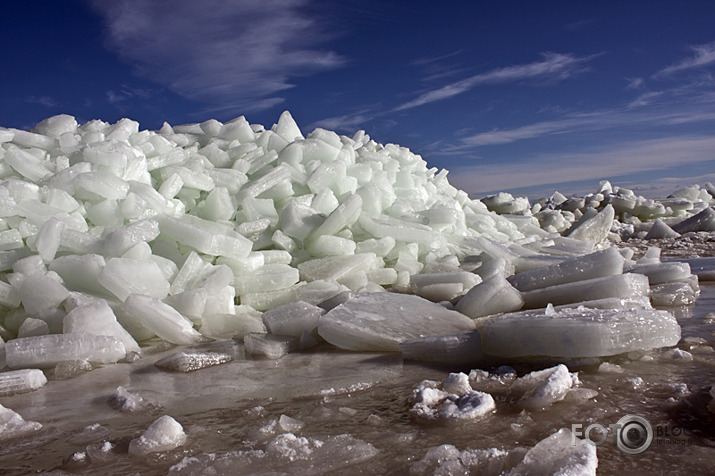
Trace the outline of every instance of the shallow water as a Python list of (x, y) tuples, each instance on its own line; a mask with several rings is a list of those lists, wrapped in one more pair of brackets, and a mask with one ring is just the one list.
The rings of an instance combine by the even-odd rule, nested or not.
[[(232, 362), (186, 374), (169, 373), (155, 368), (152, 363), (173, 351), (157, 347), (137, 363), (108, 366), (68, 380), (51, 380), (46, 387), (28, 394), (0, 398), (1, 404), (45, 426), (39, 433), (3, 443), (0, 452), (0, 474), (22, 474), (61, 471), (73, 474), (166, 474), (171, 466), (188, 456), (265, 448), (268, 439), (287, 431), (271, 429), (271, 422), (284, 414), (304, 423), (295, 434), (325, 441), (345, 432), (376, 447), (378, 454), (364, 462), (339, 470), (343, 474), (403, 474), (432, 447), (448, 443), (463, 449), (531, 447), (560, 428), (597, 423), (606, 427), (629, 413), (646, 417), (658, 434), (650, 448), (640, 455), (624, 455), (610, 439), (598, 448), (598, 474), (710, 473), (715, 462), (715, 415), (708, 410), (710, 388), (715, 382), (715, 317), (707, 315), (715, 310), (715, 284), (703, 283), (701, 296), (694, 307), (671, 309), (681, 325), (683, 338), (678, 347), (692, 353), (693, 361), (673, 358), (668, 351), (652, 351), (644, 361), (642, 355), (616, 356), (605, 361), (621, 366), (623, 373), (609, 373), (598, 370), (599, 361), (566, 362), (571, 371), (578, 371), (582, 387), (599, 391), (595, 398), (584, 401), (563, 400), (542, 411), (519, 411), (504, 392), (493, 391), (498, 411), (483, 419), (469, 422), (441, 423), (418, 421), (410, 414), (408, 398), (413, 388), (423, 379), (443, 380), (450, 372), (469, 372), (470, 368), (442, 367), (402, 362), (398, 355), (343, 352), (326, 348), (311, 352), (291, 354), (277, 361), (240, 359), (241, 348), (232, 342), (216, 344), (240, 357)], [(139, 458), (127, 455), (127, 444), (163, 413), (171, 415), (184, 426), (189, 438), (187, 445), (171, 452)], [(152, 403), (145, 412), (123, 414), (107, 406), (107, 398), (120, 384)], [(305, 471), (306, 466), (264, 461), (255, 466), (234, 467), (234, 474)], [(520, 375), (549, 366), (554, 362), (511, 363)], [(335, 461), (315, 461), (311, 472), (330, 471)], [(97, 446), (109, 440), (115, 450), (98, 456)]]

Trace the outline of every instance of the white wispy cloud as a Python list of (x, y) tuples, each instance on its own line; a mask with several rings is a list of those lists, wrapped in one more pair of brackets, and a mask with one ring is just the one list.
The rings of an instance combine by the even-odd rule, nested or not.
[(624, 106), (590, 112), (564, 114), (557, 119), (532, 123), (512, 128), (494, 129), (474, 134), (462, 133), (457, 143), (452, 146), (451, 152), (463, 152), (477, 147), (510, 144), (515, 142), (571, 132), (588, 132), (632, 128), (643, 130), (649, 130), (676, 125), (704, 123), (715, 120), (715, 93), (709, 90), (710, 85), (699, 84), (695, 86), (689, 84), (659, 91), (644, 92)]
[(37, 96), (31, 95), (25, 99), (27, 103), (36, 104), (41, 105), (47, 107), (57, 107), (61, 105), (54, 99), (48, 96)]
[(692, 46), (691, 48), (694, 52), (694, 56), (685, 59), (679, 62), (667, 67), (656, 73), (656, 76), (662, 76), (689, 69), (707, 66), (715, 63), (715, 40), (713, 42), (701, 45)]
[(292, 87), (291, 78), (343, 66), (347, 60), (334, 52), (323, 50), (322, 46), (328, 36), (315, 17), (305, 12), (311, 0), (155, 0), (150, 2), (142, 0), (91, 0), (93, 6), (105, 20), (108, 47), (133, 66), (138, 75), (163, 85), (181, 96), (223, 108), (240, 108), (244, 111), (264, 109), (282, 101), (278, 93)]
[(507, 144), (521, 140), (535, 138), (540, 136), (564, 132), (569, 128), (576, 125), (573, 121), (562, 121), (547, 121), (531, 124), (516, 128), (503, 130), (497, 129), (487, 132), (480, 133), (463, 138), (462, 143), (467, 146), (477, 146)]
[(629, 88), (627, 89), (639, 89), (644, 86), (644, 82), (643, 78), (635, 77), (637, 78), (625, 78), (627, 79), (629, 83), (627, 87)]
[(499, 68), (463, 79), (426, 92), (415, 98), (395, 108), (396, 111), (408, 109), (424, 105), (433, 102), (450, 98), (468, 91), (480, 85), (493, 84), (501, 84), (536, 78), (541, 79), (562, 80), (585, 70), (585, 64), (595, 56), (579, 57), (569, 54), (550, 53), (543, 53), (543, 60), (523, 65), (517, 65)]
[(309, 125), (309, 129), (321, 128), (338, 131), (356, 131), (360, 129), (364, 129), (369, 122), (375, 117), (366, 111), (356, 113), (330, 117), (319, 120)]
[(557, 153), (532, 157), (525, 163), (514, 164), (496, 163), (487, 163), (476, 166), (454, 168), (450, 176), (450, 182), (470, 193), (478, 193), (522, 188), (528, 186), (533, 186), (589, 180), (596, 182), (606, 177), (614, 177), (635, 174), (643, 175), (649, 172), (684, 166), (690, 164), (715, 161), (715, 137), (707, 136), (671, 136), (662, 139), (611, 144), (580, 153)]

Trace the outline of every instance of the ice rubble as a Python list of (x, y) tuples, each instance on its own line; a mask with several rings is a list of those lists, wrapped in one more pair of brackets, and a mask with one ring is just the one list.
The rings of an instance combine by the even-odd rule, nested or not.
[[(646, 346), (673, 345), (680, 331), (665, 315), (651, 310), (647, 300), (668, 305), (691, 304), (697, 296), (697, 281), (685, 266), (654, 262), (634, 263), (627, 252), (607, 249), (610, 242), (630, 237), (660, 236), (714, 229), (713, 185), (687, 187), (662, 200), (649, 200), (603, 181), (595, 193), (568, 199), (560, 194), (534, 202), (504, 194), (475, 201), (449, 184), (446, 171), (428, 167), (423, 158), (396, 144), (378, 144), (362, 131), (349, 138), (320, 128), (305, 136), (286, 111), (271, 129), (248, 123), (243, 116), (225, 123), (214, 120), (148, 131), (127, 118), (111, 124), (96, 120), (80, 125), (68, 114), (47, 118), (30, 131), (0, 128), (0, 335), (3, 340), (1, 364), (13, 368), (48, 368), (69, 360), (105, 364), (121, 360), (127, 352), (139, 352), (139, 343), (155, 337), (180, 345), (196, 344), (208, 337), (239, 337), (251, 353), (276, 358), (290, 351), (311, 346), (323, 339), (345, 349), (399, 351), (414, 359), (415, 349), (443, 361), (470, 361), (467, 353), (485, 348), (497, 355), (524, 354), (514, 343), (496, 351), (491, 337), (516, 322), (536, 322), (553, 333), (576, 327), (586, 329), (568, 344), (561, 341), (558, 353), (572, 355), (589, 342), (613, 339), (601, 348), (591, 346), (587, 352), (601, 355)], [(479, 346), (471, 319), (550, 305), (572, 306), (584, 301), (585, 306), (640, 310), (577, 311), (589, 318), (576, 318), (576, 311), (556, 310), (558, 317), (508, 313), (482, 324)], [(630, 318), (659, 324), (650, 331), (631, 330)], [(622, 333), (631, 337), (627, 343), (615, 338)], [(547, 337), (534, 340), (546, 349)]]
[(564, 428), (540, 441), (532, 448), (517, 447), (510, 450), (495, 448), (458, 450), (455, 446), (447, 444), (428, 449), (424, 457), (410, 465), (410, 474), (415, 475), (440, 474), (458, 474), (505, 475), (509, 476), (547, 474), (572, 475), (595, 475), (598, 464), (596, 446), (582, 439), (574, 438), (570, 430)]

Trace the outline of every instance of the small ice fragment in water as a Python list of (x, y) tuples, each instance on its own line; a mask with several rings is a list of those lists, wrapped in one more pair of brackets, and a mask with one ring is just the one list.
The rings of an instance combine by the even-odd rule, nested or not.
[(606, 373), (622, 373), (625, 371), (624, 370), (621, 366), (607, 362), (604, 362), (599, 365), (598, 370), (599, 372)]
[(420, 418), (443, 420), (468, 420), (480, 418), (494, 411), (496, 407), (494, 399), (487, 393), (471, 390), (459, 395), (438, 389), (438, 383), (433, 381), (424, 381), (414, 389), (409, 399), (413, 406), (410, 411)]
[(284, 431), (293, 433), (298, 431), (305, 425), (302, 421), (292, 418), (286, 415), (282, 414), (277, 422)]
[(108, 398), (108, 404), (115, 409), (124, 412), (133, 412), (141, 410), (144, 408), (144, 402), (141, 396), (132, 393), (122, 386), (119, 386), (113, 394)]
[(175, 420), (171, 416), (165, 415), (154, 421), (140, 437), (132, 440), (129, 446), (129, 454), (136, 456), (146, 455), (152, 453), (169, 451), (185, 444), (187, 438), (182, 426)]

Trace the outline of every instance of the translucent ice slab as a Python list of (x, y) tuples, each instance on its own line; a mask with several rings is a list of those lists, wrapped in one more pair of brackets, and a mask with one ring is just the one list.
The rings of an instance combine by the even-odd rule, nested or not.
[(466, 316), (416, 296), (393, 293), (363, 293), (338, 306), (320, 318), (318, 325), (318, 333), (328, 342), (343, 349), (365, 351), (400, 351), (399, 343), (405, 340), (423, 336), (452, 334), (473, 329), (475, 324)]
[(537, 308), (544, 307), (549, 303), (556, 305), (614, 297), (621, 298), (648, 295), (648, 278), (644, 275), (628, 273), (614, 276), (608, 276), (564, 284), (557, 285), (522, 293), (526, 308)]
[(509, 277), (508, 281), (516, 288), (521, 291), (529, 291), (556, 285), (606, 276), (622, 274), (625, 260), (615, 247), (583, 256), (569, 259), (557, 264), (525, 271)]
[(68, 334), (58, 334), (14, 339), (6, 343), (6, 361), (9, 368), (51, 368), (61, 361), (70, 360), (86, 360), (99, 363), (113, 363), (125, 357), (126, 352), (123, 344), (117, 338), (108, 336), (100, 336), (81, 332)]
[(680, 328), (674, 316), (665, 311), (639, 308), (629, 309), (600, 309), (576, 308), (557, 311), (527, 311), (497, 316), (482, 323), (481, 330), (484, 355), (507, 358), (547, 356), (552, 357), (594, 357), (614, 355), (637, 350), (644, 350), (676, 345), (680, 338)]

